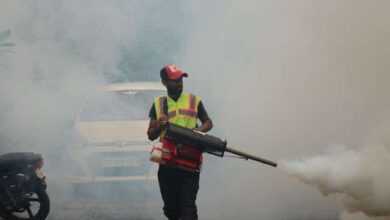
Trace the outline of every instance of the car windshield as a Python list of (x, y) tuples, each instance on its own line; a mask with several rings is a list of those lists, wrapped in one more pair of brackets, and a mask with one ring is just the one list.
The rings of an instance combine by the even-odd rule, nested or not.
[(154, 97), (164, 94), (164, 91), (156, 90), (127, 90), (125, 91), (109, 91), (97, 93), (96, 96), (92, 97), (86, 101), (83, 108), (79, 118), (80, 121), (117, 121), (140, 120), (146, 120), (149, 115), (149, 111), (153, 103)]

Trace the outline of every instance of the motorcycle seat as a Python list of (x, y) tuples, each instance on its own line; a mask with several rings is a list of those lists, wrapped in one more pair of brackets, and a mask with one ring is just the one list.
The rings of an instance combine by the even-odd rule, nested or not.
[(0, 156), (0, 169), (3, 168), (7, 167), (7, 168), (29, 164), (34, 164), (41, 156), (38, 154), (37, 154), (30, 152), (17, 152), (13, 153), (9, 153), (1, 155)]

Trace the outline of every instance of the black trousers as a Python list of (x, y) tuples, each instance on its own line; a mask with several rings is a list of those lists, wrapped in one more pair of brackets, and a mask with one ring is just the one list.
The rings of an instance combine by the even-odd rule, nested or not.
[(196, 220), (198, 219), (196, 203), (195, 203), (197, 194), (199, 187), (199, 173), (191, 172), (160, 165), (158, 171), (158, 175), (160, 190), (164, 204), (163, 210), (166, 217), (170, 220)]

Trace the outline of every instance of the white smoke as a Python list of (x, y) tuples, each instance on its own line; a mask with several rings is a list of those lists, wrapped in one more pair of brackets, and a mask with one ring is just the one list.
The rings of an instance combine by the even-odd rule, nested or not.
[(303, 182), (319, 189), (323, 195), (335, 195), (343, 204), (347, 213), (344, 213), (342, 219), (350, 219), (348, 212), (357, 215), (358, 211), (370, 217), (383, 217), (390, 218), (390, 182), (390, 173), (388, 169), (390, 166), (390, 150), (382, 146), (372, 146), (361, 148), (357, 150), (349, 149), (339, 146), (330, 148), (326, 154), (294, 162), (285, 162), (283, 165), (284, 169), (292, 176), (297, 178)]
[[(137, 12), (138, 6), (145, 5), (123, 1), (111, 2), (105, 1), (79, 1), (45, 0), (37, 2), (15, 1), (1, 0), (0, 5), (0, 31), (10, 29), (11, 33), (6, 42), (14, 43), (12, 51), (0, 57), (7, 65), (0, 66), (0, 154), (9, 152), (24, 151), (34, 152), (42, 154), (45, 160), (44, 171), (47, 176), (48, 192), (51, 199), (52, 209), (49, 219), (69, 219), (69, 216), (61, 218), (62, 214), (66, 215), (62, 205), (69, 205), (68, 200), (72, 196), (67, 189), (66, 171), (69, 147), (74, 138), (72, 128), (79, 108), (85, 97), (119, 74), (118, 67), (124, 51), (134, 43), (134, 38), (137, 33), (135, 25), (135, 16), (139, 19), (143, 17), (143, 13)], [(94, 218), (91, 210), (84, 210), (85, 219)]]
[(360, 212), (358, 213), (354, 213), (352, 214), (347, 212), (343, 212), (340, 217), (341, 220), (389, 220), (390, 218), (388, 217), (370, 217)]
[[(284, 173), (252, 162), (206, 156), (198, 202), (200, 216), (204, 219), (266, 219), (279, 220), (334, 219), (339, 215), (338, 198), (344, 201), (345, 212), (340, 217), (346, 220), (367, 219), (367, 215), (386, 214), (384, 196), (382, 204), (358, 206), (386, 194), (387, 179), (380, 178), (379, 172), (387, 173), (384, 166), (377, 169), (385, 154), (368, 153), (368, 148), (383, 153), (382, 137), (388, 136), (389, 115), (388, 100), (390, 78), (389, 71), (389, 15), (390, 1), (344, 0), (315, 1), (309, 0), (292, 1), (256, 0), (226, 1), (162, 1), (44, 0), (40, 1), (2, 0), (0, 4), (0, 30), (11, 29), (12, 33), (8, 40), (15, 44), (12, 54), (7, 54), (7, 69), (0, 69), (0, 113), (0, 151), (26, 149), (35, 150), (42, 146), (55, 153), (61, 152), (62, 146), (55, 143), (69, 140), (65, 136), (82, 96), (103, 83), (105, 74), (116, 75), (124, 52), (135, 51), (133, 57), (124, 57), (136, 67), (144, 66), (158, 80), (158, 70), (167, 61), (176, 63), (191, 75), (185, 82), (185, 89), (200, 95), (215, 125), (211, 132), (227, 139), (232, 146), (271, 159), (295, 157), (321, 152), (331, 142), (342, 143), (352, 148), (333, 148), (321, 161), (330, 161), (326, 166), (329, 171), (342, 166), (330, 177), (325, 175), (315, 181), (322, 192), (333, 196), (322, 197), (317, 191), (286, 177)], [(360, 150), (354, 150), (353, 146), (362, 146), (367, 138), (376, 143)], [(350, 164), (341, 164), (341, 155), (348, 158)], [(64, 193), (56, 190), (53, 202)], [(55, 164), (59, 157), (49, 157)], [(60, 214), (57, 210), (52, 212), (53, 217)], [(166, 44), (167, 39), (171, 39), (173, 44)], [(315, 174), (321, 170), (310, 170)], [(162, 63), (154, 61), (162, 58)]]
[[(109, 10), (124, 10), (114, 6), (110, 7), (102, 2), (94, 7), (88, 7), (88, 2), (79, 2), (78, 7), (74, 7), (75, 2), (69, 1), (42, 1), (38, 4), (19, 1), (4, 1), (1, 6), (2, 10), (0, 26), (9, 28), (12, 32), (9, 40), (15, 43), (12, 54), (7, 54), (9, 66), (5, 69), (1, 69), (1, 78), (0, 85), (3, 91), (0, 97), (4, 107), (6, 108), (1, 117), (2, 122), (0, 128), (4, 143), (1, 150), (7, 151), (24, 150), (47, 152), (53, 149), (53, 145), (63, 141), (68, 132), (70, 123), (74, 120), (75, 114), (80, 103), (88, 93), (100, 87), (104, 82), (103, 74), (109, 71), (115, 73), (120, 54), (117, 52), (126, 39), (131, 40), (130, 35), (124, 29), (130, 29), (131, 25), (127, 26), (113, 26), (106, 22), (103, 16), (95, 16)], [(121, 23), (122, 19), (130, 18), (113, 13), (115, 22)]]
[[(231, 146), (271, 159), (286, 158), (296, 158), (321, 152), (331, 143), (341, 143), (353, 149), (357, 146), (374, 146), (383, 144), (382, 139), (389, 135), (389, 92), (390, 86), (389, 61), (389, 45), (383, 40), (389, 37), (390, 23), (387, 11), (390, 7), (389, 1), (344, 0), (316, 1), (305, 0), (297, 1), (242, 0), (238, 1), (204, 3), (193, 3), (194, 25), (185, 66), (190, 75), (186, 82), (195, 79), (195, 83), (189, 83), (202, 97), (214, 121), (214, 128), (211, 132), (220, 132)], [(285, 176), (277, 169), (265, 168), (249, 162), (235, 161), (224, 158), (217, 173), (215, 166), (205, 167), (205, 173), (210, 172), (202, 181), (212, 181), (202, 190), (207, 190), (207, 200), (212, 201), (213, 206), (200, 202), (201, 209), (210, 208), (209, 213), (218, 213), (218, 219), (337, 219), (343, 206), (336, 196), (322, 197), (318, 191)], [(337, 182), (337, 176), (331, 178), (335, 191), (342, 189), (356, 196), (368, 196), (374, 185), (370, 188), (367, 168), (357, 175), (352, 175), (361, 167), (359, 154), (348, 153), (352, 164), (343, 166), (346, 172), (333, 175), (343, 175), (350, 181), (357, 180), (364, 182), (345, 186), (344, 182)], [(318, 183), (325, 193), (328, 180), (326, 175), (322, 184)], [(378, 160), (373, 153), (372, 161)], [(206, 158), (206, 164), (213, 160)], [(385, 172), (385, 165), (380, 171)], [(346, 174), (350, 169), (353, 174)], [(351, 209), (357, 206), (349, 205)]]

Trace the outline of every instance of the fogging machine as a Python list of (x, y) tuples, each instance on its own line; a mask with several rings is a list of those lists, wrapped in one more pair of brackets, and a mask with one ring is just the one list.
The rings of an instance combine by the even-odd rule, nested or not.
[(231, 153), (247, 160), (249, 159), (275, 167), (278, 167), (276, 162), (265, 159), (227, 146), (227, 141), (225, 140), (202, 132), (196, 131), (179, 126), (169, 123), (167, 123), (165, 130), (165, 138), (179, 145), (187, 145), (192, 147), (196, 150), (202, 152), (206, 152), (223, 158), (225, 152)]

